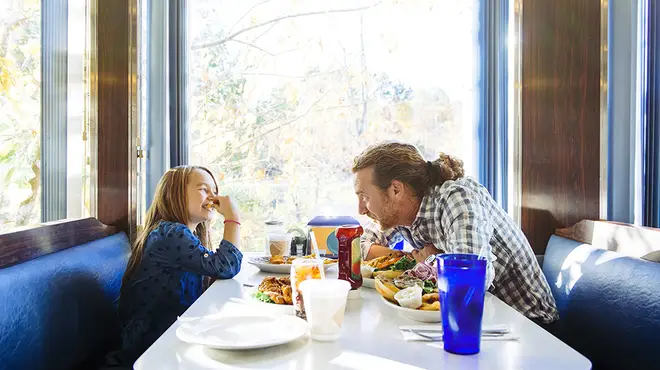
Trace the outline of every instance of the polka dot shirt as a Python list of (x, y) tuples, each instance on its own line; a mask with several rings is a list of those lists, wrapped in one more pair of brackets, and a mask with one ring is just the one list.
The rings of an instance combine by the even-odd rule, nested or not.
[(226, 279), (233, 278), (240, 270), (242, 259), (242, 253), (230, 242), (223, 240), (214, 252), (206, 249), (188, 227), (183, 224), (163, 221), (149, 236), (146, 243), (142, 260), (136, 272), (122, 288), (119, 305), (119, 312), (122, 323), (122, 349), (133, 354), (132, 358), (138, 356), (145, 350), (202, 294), (202, 284), (204, 276)]

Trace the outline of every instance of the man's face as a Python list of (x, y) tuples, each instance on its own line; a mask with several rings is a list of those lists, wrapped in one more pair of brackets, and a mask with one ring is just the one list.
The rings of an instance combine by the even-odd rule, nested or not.
[(373, 183), (373, 168), (367, 168), (359, 171), (355, 174), (354, 187), (359, 203), (359, 214), (366, 215), (377, 222), (384, 231), (398, 225), (398, 216), (396, 204), (397, 200), (391, 185), (388, 189), (383, 190)]

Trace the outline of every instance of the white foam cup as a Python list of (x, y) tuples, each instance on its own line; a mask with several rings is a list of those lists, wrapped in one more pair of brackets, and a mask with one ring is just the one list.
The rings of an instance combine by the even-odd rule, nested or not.
[(343, 320), (346, 307), (348, 293), (351, 287), (347, 281), (336, 279), (312, 279), (301, 282), (299, 288), (303, 295), (303, 299), (307, 320), (310, 326), (310, 332), (312, 340), (323, 341), (332, 341), (336, 340), (340, 337)]

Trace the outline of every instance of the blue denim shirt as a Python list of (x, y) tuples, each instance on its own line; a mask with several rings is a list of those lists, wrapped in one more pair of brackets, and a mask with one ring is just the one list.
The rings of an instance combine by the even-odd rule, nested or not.
[(185, 224), (163, 221), (149, 235), (146, 243), (142, 260), (131, 278), (122, 286), (119, 305), (119, 314), (122, 325), (122, 340), (121, 357), (132, 364), (161, 334), (169, 328), (202, 293), (203, 276), (225, 279), (233, 278), (240, 270), (243, 254), (230, 242), (223, 240), (216, 252), (206, 249)]

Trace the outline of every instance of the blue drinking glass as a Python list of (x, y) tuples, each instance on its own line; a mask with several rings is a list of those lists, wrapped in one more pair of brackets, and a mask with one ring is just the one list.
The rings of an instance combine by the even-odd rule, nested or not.
[(485, 294), (486, 260), (478, 258), (477, 254), (444, 254), (437, 257), (439, 298), (441, 307), (444, 349), (449, 352), (462, 355), (476, 354), (480, 351), (481, 331)]

